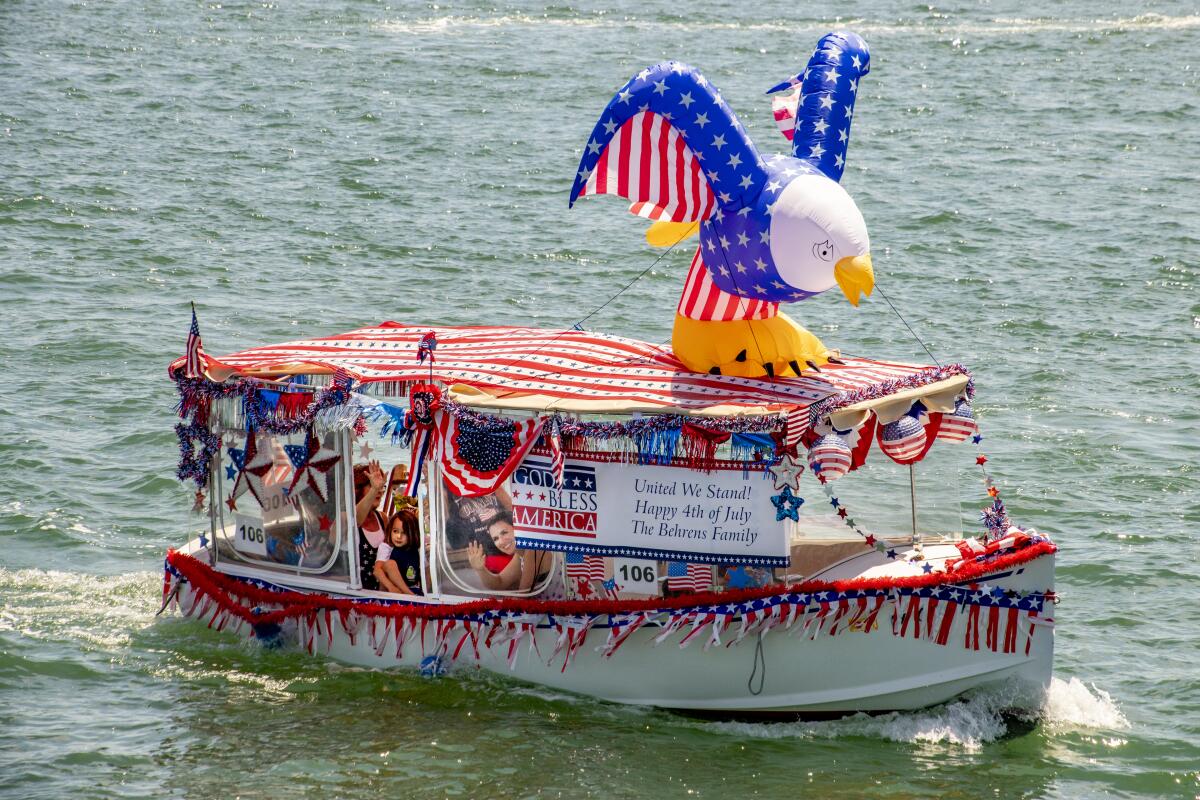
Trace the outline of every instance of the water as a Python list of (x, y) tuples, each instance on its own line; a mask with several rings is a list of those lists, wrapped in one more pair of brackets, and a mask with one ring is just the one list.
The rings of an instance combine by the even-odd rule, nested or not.
[[(1195, 614), (1200, 442), (1200, 280), (1197, 182), (1200, 18), (1187, 2), (923, 5), (867, 3), (839, 22), (837, 6), (721, 2), (695, 12), (655, 0), (612, 7), (467, 3), (451, 5), (299, 2), (5, 3), (0, 10), (0, 795), (15, 797), (533, 796), (1116, 797), (1200, 795), (1200, 625)], [(473, 675), (433, 682), (257, 648), (179, 620), (155, 620), (162, 552), (197, 527), (187, 490), (172, 479), (176, 449), (165, 364), (181, 352), (193, 299), (210, 353), (382, 321), (570, 325), (647, 267), (654, 257), (618, 200), (591, 199), (566, 212), (569, 184), (590, 126), (616, 87), (640, 67), (673, 56), (693, 62), (720, 86), (762, 150), (784, 149), (761, 91), (801, 67), (817, 37), (840, 24), (861, 32), (872, 46), (873, 72), (863, 81), (844, 181), (870, 225), (879, 283), (937, 355), (975, 369), (994, 470), (1017, 520), (1054, 533), (1061, 546), (1057, 677), (1042, 713), (1027, 721), (999, 716), (1000, 698), (978, 697), (923, 712), (829, 722), (762, 725), (697, 721), (647, 709), (615, 707)], [(925, 355), (878, 296), (854, 311), (835, 292), (793, 307), (793, 314), (846, 352), (923, 360)], [(689, 255), (675, 252), (588, 322), (597, 328), (664, 342)]]

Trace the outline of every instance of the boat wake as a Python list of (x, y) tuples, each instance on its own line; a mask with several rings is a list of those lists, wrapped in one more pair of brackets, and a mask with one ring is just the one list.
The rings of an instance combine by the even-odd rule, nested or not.
[(1073, 677), (1068, 680), (1054, 677), (1040, 707), (1033, 711), (1012, 712), (1013, 694), (1002, 690), (980, 692), (956, 701), (922, 711), (889, 713), (875, 716), (859, 714), (831, 721), (770, 723), (726, 722), (704, 723), (705, 727), (745, 737), (774, 739), (797, 738), (829, 739), (858, 736), (911, 744), (948, 745), (974, 751), (986, 744), (1017, 732), (1023, 725), (1040, 724), (1050, 734), (1079, 729), (1123, 730), (1129, 727), (1128, 721), (1108, 692)]

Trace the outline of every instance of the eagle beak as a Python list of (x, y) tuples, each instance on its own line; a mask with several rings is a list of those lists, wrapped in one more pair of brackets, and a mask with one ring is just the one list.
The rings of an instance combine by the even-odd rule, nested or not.
[(695, 221), (687, 222), (657, 221), (647, 229), (645, 236), (648, 243), (653, 246), (660, 247), (671, 247), (697, 233), (700, 227), (700, 223)]
[(857, 307), (860, 301), (860, 295), (869, 296), (874, 288), (874, 278), (872, 261), (869, 254), (843, 258), (835, 264), (834, 275), (836, 281), (851, 304)]

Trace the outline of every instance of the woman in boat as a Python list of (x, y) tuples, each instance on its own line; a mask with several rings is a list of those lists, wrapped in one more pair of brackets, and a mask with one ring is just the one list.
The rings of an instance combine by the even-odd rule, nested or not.
[(378, 590), (379, 586), (374, 569), (379, 545), (383, 543), (385, 526), (377, 506), (384, 489), (385, 477), (378, 461), (372, 461), (367, 464), (355, 465), (353, 469), (356, 505), (355, 509), (358, 532), (360, 579), (363, 589)]
[(401, 594), (418, 595), (423, 594), (420, 587), (420, 557), (419, 553), (420, 527), (416, 510), (412, 508), (405, 508), (392, 515), (388, 522), (386, 540), (379, 545), (373, 572), (383, 590)]
[(489, 537), (496, 553), (487, 554), (484, 545), (478, 541), (472, 541), (467, 545), (469, 563), (476, 571), (484, 587), (488, 589), (509, 591), (518, 590), (527, 593), (544, 570), (550, 555), (545, 551), (520, 550), (516, 548), (515, 535), (511, 517), (503, 512), (494, 518), (484, 529), (484, 535)]

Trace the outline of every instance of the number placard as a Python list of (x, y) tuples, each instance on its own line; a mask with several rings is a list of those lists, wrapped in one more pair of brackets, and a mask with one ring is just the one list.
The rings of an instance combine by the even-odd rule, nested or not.
[(613, 576), (622, 593), (631, 593), (651, 595), (659, 595), (657, 568), (657, 561), (651, 560), (614, 558), (613, 563)]
[(265, 557), (267, 553), (266, 540), (262, 518), (240, 514), (234, 514), (235, 524), (233, 543), (236, 550), (245, 553)]

